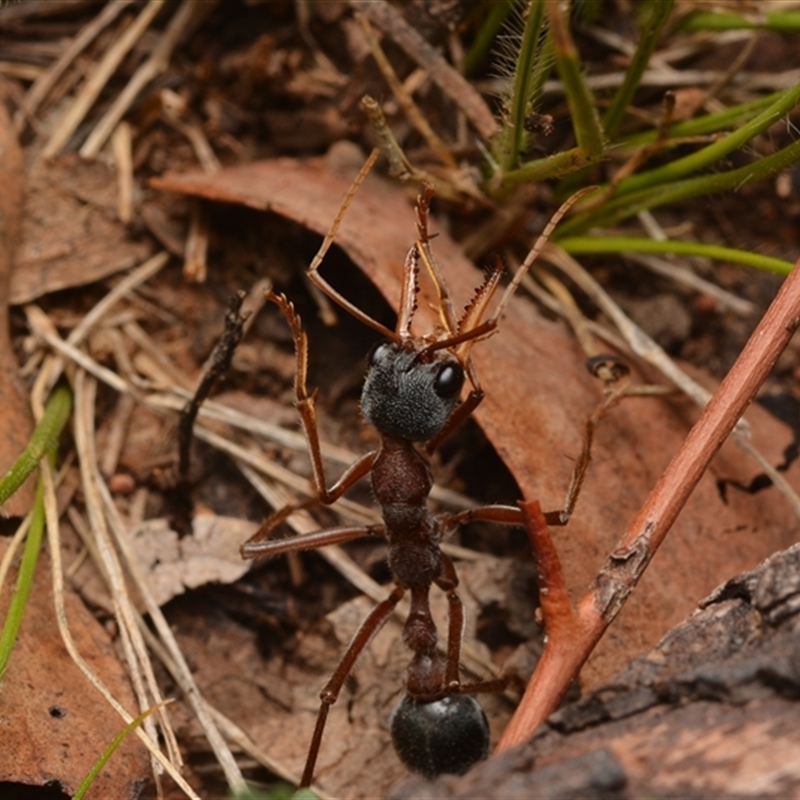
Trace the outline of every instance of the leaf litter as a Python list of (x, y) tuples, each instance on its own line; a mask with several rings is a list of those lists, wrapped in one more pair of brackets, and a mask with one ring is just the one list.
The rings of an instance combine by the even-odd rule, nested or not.
[[(24, 234), (11, 287), (15, 303), (42, 297), (41, 308), (26, 306), (27, 321), (36, 339), (27, 343), (25, 372), (33, 375), (49, 347), (74, 369), (99, 379), (98, 402), (82, 406), (83, 419), (113, 442), (115, 425), (119, 444), (100, 453), (104, 470), (89, 470), (99, 493), (94, 511), (116, 534), (163, 525), (164, 502), (150, 476), (169, 462), (174, 445), (175, 412), (184, 403), (213, 337), (211, 318), (220, 320), (230, 292), (252, 284), (254, 274), (267, 267), (282, 282), (306, 261), (300, 255), (282, 259), (273, 247), (260, 254), (252, 241), (230, 242), (248, 266), (209, 272), (209, 287), (188, 286), (162, 264), (123, 292), (76, 337), (62, 335), (101, 300), (108, 285), (94, 282), (140, 263), (153, 252), (149, 237), (130, 237), (115, 221), (107, 166), (66, 155), (38, 174), (49, 181), (34, 196), (62, 196), (74, 204), (25, 213), (25, 223), (45, 221)], [(243, 752), (288, 779), (300, 769), (318, 703), (317, 691), (370, 602), (339, 587), (306, 609), (335, 608), (325, 619), (288, 637), (280, 622), (260, 635), (251, 620), (264, 618), (263, 608), (244, 621), (203, 607), (203, 593), (195, 593), (166, 607), (202, 693), (229, 717), (206, 707), (205, 734), (188, 711), (170, 712), (191, 733), (186, 745), (199, 771), (200, 736), (210, 737), (223, 764), (227, 759), (211, 729), (218, 725), (245, 763)], [(513, 303), (498, 336), (476, 348), (476, 362), (489, 395), (476, 417), (520, 488), (500, 501), (513, 502), (521, 495), (541, 498), (548, 508), (560, 505), (580, 439), (581, 423), (600, 397), (597, 385), (582, 371), (582, 354), (560, 325), (538, 317), (523, 303)], [(728, 448), (684, 512), (667, 549), (584, 672), (585, 689), (591, 688), (650, 645), (720, 580), (790, 542), (794, 519), (773, 493), (719, 492), (722, 484), (748, 486), (760, 472)], [(574, 594), (579, 595), (684, 434), (695, 413), (685, 401), (629, 400), (604, 420), (597, 437), (594, 462), (574, 520), (557, 538)], [(224, 549), (263, 513), (259, 493), (284, 503), (287, 490), (258, 482), (251, 470), (274, 473), (283, 460), (304, 474), (290, 482), (291, 492), (307, 492), (302, 441), (292, 420), (284, 435), (266, 429), (258, 407), (234, 420), (212, 403), (201, 415), (207, 421), (216, 413), (227, 421), (197, 431), (213, 448), (195, 444), (207, 480), (197, 482), (196, 502), (216, 513), (199, 515), (221, 533), (209, 540)], [(387, 745), (387, 714), (398, 694), (405, 655), (391, 629), (380, 636), (358, 666), (352, 696), (339, 700), (323, 750), (325, 788), (332, 793), (369, 797), (400, 775)], [(172, 189), (273, 210), (319, 234), (326, 232), (354, 170), (351, 163), (275, 159), (200, 177), (171, 177)], [(398, 294), (399, 265), (413, 238), (413, 211), (408, 193), (372, 178), (345, 218), (337, 243), (392, 303)], [(293, 361), (286, 354), (279, 323), (262, 313), (241, 360), (234, 370), (247, 392), (287, 397)], [(86, 520), (88, 482), (80, 494), (71, 493), (65, 535), (75, 528), (73, 578), (108, 623), (115, 600), (83, 581), (96, 532)], [(473, 606), (471, 586), (510, 584), (525, 577), (511, 560), (478, 554), (459, 565), (472, 625), (488, 605), (510, 603), (489, 594)], [(358, 382), (358, 367), (338, 388), (341, 399), (322, 420), (326, 437), (340, 446), (331, 463), (346, 463), (345, 443), (357, 454), (370, 445), (370, 433), (356, 430), (352, 386)], [(242, 584), (263, 601), (264, 585), (284, 595), (293, 587), (314, 595), (321, 570), (310, 557), (248, 576)], [(468, 298), (481, 277), (448, 236), (440, 231), (433, 246), (458, 297)], [(785, 429), (754, 408), (751, 425), (766, 457), (778, 462), (790, 437)], [(209, 220), (195, 222), (201, 238), (220, 236), (219, 223), (282, 229), (274, 220), (214, 209)], [(185, 561), (167, 589), (160, 586), (148, 607), (154, 620), (163, 599), (202, 578)], [(381, 597), (381, 588), (344, 556), (334, 559), (362, 591)], [(187, 675), (162, 648), (170, 635), (160, 626), (161, 647), (145, 627), (145, 638), (181, 682)], [(489, 701), (495, 734), (511, 707), (500, 696)], [(320, 359), (333, 359), (334, 337), (324, 334), (311, 339)], [(151, 549), (137, 560), (145, 577), (160, 558), (169, 573), (167, 549), (154, 559)], [(475, 670), (493, 657), (477, 642), (465, 660)], [(243, 489), (232, 463), (212, 449), (224, 446), (255, 487)], [(203, 140), (196, 127), (182, 130), (202, 163)], [(525, 585), (514, 602), (532, 615), (535, 594)], [(204, 560), (199, 543), (172, 540), (173, 547)], [(368, 518), (371, 511), (353, 504), (344, 513)], [(68, 286), (85, 286), (79, 293), (43, 296)], [(117, 160), (118, 193), (124, 193), (122, 158)], [(227, 783), (236, 785), (236, 770), (227, 762)], [(75, 685), (76, 696), (92, 696), (92, 688)], [(200, 696), (190, 682), (181, 684), (188, 696)], [(129, 609), (143, 608), (134, 589)], [(355, 553), (366, 563), (380, 563), (374, 556)], [(358, 286), (346, 264), (346, 285)], [(224, 562), (214, 579), (228, 579)]]

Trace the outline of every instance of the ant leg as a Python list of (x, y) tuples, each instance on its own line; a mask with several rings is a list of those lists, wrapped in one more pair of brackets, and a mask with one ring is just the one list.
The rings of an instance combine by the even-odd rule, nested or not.
[(431, 453), (468, 418), (482, 401), (484, 397), (484, 391), (479, 388), (470, 392), (464, 402), (460, 403), (447, 419), (441, 431), (426, 443), (425, 448), (426, 452)]
[[(594, 433), (598, 424), (609, 410), (625, 396), (625, 387), (621, 387), (599, 404), (585, 422), (581, 451), (576, 460), (562, 510), (545, 512), (543, 516), (547, 525), (563, 526), (568, 523), (573, 513), (591, 461), (591, 452)], [(508, 526), (528, 526), (528, 520), (518, 506), (491, 505), (466, 510), (445, 517), (447, 526), (456, 526), (473, 521), (485, 521)]]
[[(473, 521), (491, 522), (500, 525), (526, 527), (525, 517), (519, 507), (496, 504), (487, 506), (477, 507), (458, 512), (452, 513), (442, 517), (443, 521), (446, 526), (448, 533), (460, 526)], [(564, 518), (564, 510), (546, 512), (544, 516), (548, 525), (562, 526), (569, 520)]]
[(464, 617), (463, 604), (456, 591), (459, 583), (457, 572), (452, 561), (446, 554), (442, 553), (442, 572), (435, 582), (437, 586), (446, 592), (448, 607), (448, 631), (447, 654), (445, 677), (445, 683), (449, 692), (457, 691), (460, 684), (459, 672), (460, 664), (460, 655), (465, 622)]
[(321, 705), (299, 788), (310, 787), (329, 709), (337, 700), (345, 680), (350, 673), (358, 657), (371, 640), (384, 626), (405, 593), (404, 587), (396, 586), (390, 595), (373, 609), (360, 625), (349, 644), (333, 675), (320, 693)]
[(587, 474), (591, 459), (591, 451), (595, 429), (607, 412), (617, 404), (628, 392), (628, 388), (625, 384), (609, 392), (603, 401), (597, 405), (593, 412), (586, 420), (584, 427), (582, 446), (573, 471), (562, 511), (558, 512), (558, 521), (553, 521), (551, 511), (544, 515), (548, 524), (566, 525), (571, 517)]
[(460, 667), (460, 656), (464, 627), (464, 618), (463, 603), (456, 591), (459, 583), (457, 572), (450, 558), (443, 553), (443, 566), (442, 575), (434, 582), (446, 593), (448, 604), (448, 636), (445, 681), (448, 692), (462, 694), (494, 693), (503, 691), (507, 684), (507, 678), (501, 678), (467, 684), (462, 684), (459, 677)]
[(245, 542), (240, 549), (241, 554), (244, 559), (252, 559), (262, 557), (270, 557), (291, 552), (299, 552), (334, 545), (340, 545), (359, 538), (386, 534), (384, 526), (345, 526), (312, 532), (289, 538), (272, 541), (264, 541), (258, 538), (262, 531), (263, 525), (256, 534)]
[(288, 504), (274, 512), (264, 521), (259, 529), (247, 542), (263, 541), (269, 537), (272, 531), (297, 511), (305, 509), (315, 505), (320, 502), (330, 504), (334, 502), (361, 478), (369, 474), (377, 452), (373, 451), (362, 456), (350, 466), (335, 484), (328, 490), (325, 499), (318, 494), (302, 502)]
[(285, 296), (276, 294), (270, 290), (265, 296), (280, 309), (290, 328), (293, 339), (296, 361), (294, 384), (296, 404), (301, 416), (301, 420), (312, 466), (313, 483), (319, 499), (323, 504), (330, 505), (358, 480), (370, 471), (376, 453), (369, 453), (354, 462), (331, 489), (327, 489), (322, 459), (315, 402), (316, 392), (309, 394), (307, 387), (308, 345), (307, 337), (302, 327), (302, 322), (293, 305)]

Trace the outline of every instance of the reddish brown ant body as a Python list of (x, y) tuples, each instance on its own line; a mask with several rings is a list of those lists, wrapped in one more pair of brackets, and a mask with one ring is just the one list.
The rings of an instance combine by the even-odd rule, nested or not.
[[(318, 435), (314, 397), (306, 388), (307, 338), (291, 303), (283, 296), (270, 292), (268, 298), (280, 308), (292, 331), (297, 362), (295, 392), (312, 463), (315, 497), (305, 503), (284, 507), (270, 516), (255, 536), (241, 547), (243, 558), (256, 558), (344, 543), (365, 536), (384, 535), (388, 541), (388, 562), (396, 585), (387, 598), (377, 605), (361, 624), (320, 696), (321, 705), (300, 786), (310, 786), (327, 717), (360, 653), (387, 621), (405, 593), (410, 593), (410, 612), (403, 627), (403, 641), (413, 654), (405, 675), (405, 696), (392, 714), (391, 731), (395, 750), (408, 768), (429, 777), (445, 772), (462, 773), (489, 753), (489, 733), (485, 715), (472, 694), (499, 688), (497, 682), (463, 685), (458, 676), (464, 617), (455, 567), (439, 545), (461, 525), (474, 519), (508, 525), (525, 525), (519, 507), (494, 505), (435, 515), (426, 506), (433, 484), (428, 455), (469, 416), (485, 396), (469, 354), (471, 347), (492, 334), (513, 292), (556, 225), (577, 196), (562, 204), (509, 284), (492, 315), (482, 319), (499, 284), (503, 265), (496, 264), (459, 319), (431, 251), (428, 232), (429, 190), (419, 200), (417, 210), (418, 239), (406, 257), (396, 328), (388, 329), (351, 304), (321, 277), (317, 269), (348, 203), (371, 165), (367, 162), (308, 272), (309, 279), (337, 304), (386, 338), (370, 354), (361, 400), (362, 415), (380, 432), (381, 447), (357, 459), (331, 488), (326, 486)], [(360, 479), (369, 474), (383, 525), (337, 527), (272, 542), (265, 538), (295, 510), (318, 503), (332, 504)], [(431, 275), (438, 295), (441, 326), (426, 335), (412, 334), (421, 261)], [(429, 607), (429, 590), (434, 584), (446, 593), (449, 613), (446, 652), (437, 649), (437, 630)], [(552, 525), (566, 522), (562, 512), (545, 515)], [(459, 399), (466, 379), (472, 388), (464, 400)]]

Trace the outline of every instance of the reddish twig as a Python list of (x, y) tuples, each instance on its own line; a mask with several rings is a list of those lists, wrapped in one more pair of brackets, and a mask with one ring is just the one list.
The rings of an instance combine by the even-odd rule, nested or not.
[(520, 503), (539, 568), (542, 612), (548, 638), (543, 655), (527, 687), (524, 697), (501, 738), (496, 750), (501, 751), (524, 741), (555, 710), (572, 682), (611, 622), (621, 609), (714, 455), (730, 433), (800, 324), (800, 264), (799, 260), (736, 362), (609, 558), (576, 610), (571, 607), (565, 590), (557, 555), (537, 502)]

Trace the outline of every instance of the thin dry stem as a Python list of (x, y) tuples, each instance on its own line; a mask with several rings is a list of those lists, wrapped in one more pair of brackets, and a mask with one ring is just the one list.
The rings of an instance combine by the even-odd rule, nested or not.
[(122, 61), (146, 30), (165, 3), (165, 0), (150, 0), (136, 19), (119, 37), (95, 66), (90, 76), (73, 102), (44, 148), (42, 154), (45, 159), (53, 157), (61, 151), (75, 132)]
[[(729, 309), (742, 316), (749, 316), (757, 309), (753, 303), (732, 293), (713, 283), (704, 279), (688, 268), (676, 263), (674, 259), (670, 261), (649, 254), (639, 253), (625, 253), (625, 257), (648, 268), (652, 271), (677, 283), (714, 298), (724, 308)], [(649, 236), (656, 241), (666, 241), (669, 237), (651, 211), (645, 210), (637, 214), (638, 219)], [(704, 259), (690, 259), (690, 263), (699, 263)]]
[(130, 223), (133, 218), (133, 211), (134, 201), (133, 194), (134, 180), (133, 171), (132, 134), (131, 127), (128, 123), (123, 121), (116, 128), (112, 137), (112, 146), (117, 172), (118, 194), (118, 214), (120, 222), (126, 225)]
[[(50, 469), (46, 464), (42, 473), (45, 487), (45, 500), (48, 542), (52, 565), (53, 591), (55, 612), (59, 631), (66, 648), (74, 662), (89, 681), (118, 713), (127, 725), (135, 718), (121, 706), (110, 691), (82, 657), (69, 630), (64, 603), (63, 567), (61, 560), (61, 544), (59, 530), (57, 499)], [(136, 727), (135, 733), (152, 755), (188, 797), (197, 800), (201, 800), (178, 771), (141, 727)]]
[(24, 541), (30, 525), (32, 514), (29, 512), (22, 520), (11, 538), (7, 542), (6, 549), (0, 562), (0, 592), (4, 586), (9, 571), (11, 567), (15, 562), (15, 556), (18, 550)]
[(355, 16), (361, 27), (374, 59), (397, 101), (411, 123), (429, 145), (431, 149), (444, 164), (454, 169), (458, 166), (455, 158), (446, 143), (435, 132), (399, 79), (380, 45), (369, 21), (365, 15), (360, 12), (356, 11)]
[[(81, 321), (70, 333), (65, 344), (74, 349), (85, 340), (91, 330), (112, 307), (136, 288), (159, 272), (169, 260), (169, 255), (165, 252), (161, 252), (149, 259), (126, 276), (83, 317)], [(25, 308), (29, 323), (34, 331), (41, 335), (52, 335), (60, 339), (55, 328), (44, 313), (36, 306), (30, 305)], [(47, 373), (48, 381), (48, 392), (63, 373), (64, 361), (63, 357), (57, 357)]]
[(55, 63), (39, 76), (29, 89), (20, 107), (14, 117), (15, 131), (20, 134), (61, 77), (73, 62), (91, 43), (124, 9), (132, 4), (133, 0), (118, 0), (118, 2), (110, 3), (104, 6), (98, 15), (78, 33)]
[[(59, 632), (66, 648), (74, 662), (88, 680), (124, 720), (126, 724), (131, 722), (134, 718), (116, 699), (100, 678), (96, 675), (80, 653), (72, 637), (67, 620), (64, 599), (64, 576), (61, 555), (62, 550), (60, 535), (58, 503), (55, 493), (55, 484), (49, 464), (45, 458), (40, 466), (45, 492), (46, 529), (51, 560), (51, 570), (53, 585), (54, 608)], [(200, 799), (183, 778), (180, 773), (141, 727), (137, 727), (134, 732), (147, 748), (152, 756), (186, 794), (193, 800)], [(43, 413), (44, 403), (43, 382), (39, 382), (34, 388), (32, 396), (32, 406), (35, 417), (40, 418)]]
[[(80, 156), (90, 159), (95, 158), (116, 126), (134, 102), (143, 88), (167, 69), (172, 52), (186, 30), (192, 23), (195, 16), (199, 13), (205, 14), (214, 3), (208, 2), (198, 4), (190, 0), (185, 0), (170, 21), (148, 59), (138, 68), (125, 87), (118, 95), (108, 110), (97, 124), (81, 148)], [(148, 26), (144, 25), (142, 32)]]
[[(83, 492), (92, 534), (103, 573), (107, 580), (129, 674), (138, 700), (140, 714), (154, 704), (164, 704), (144, 643), (135, 621), (135, 614), (122, 568), (111, 541), (97, 484), (98, 471), (96, 465), (94, 439), (94, 400), (96, 381), (79, 370), (75, 379), (75, 440), (81, 474)], [(170, 760), (179, 768), (182, 764), (176, 738), (163, 705), (157, 713), (164, 733)], [(153, 741), (159, 740), (153, 717), (147, 717), (144, 726)]]
[(233, 791), (244, 789), (245, 782), (233, 756), (215, 725), (206, 712), (202, 696), (171, 629), (148, 587), (148, 583), (130, 542), (128, 533), (120, 517), (107, 486), (95, 466), (92, 478), (101, 499), (106, 519), (113, 534), (126, 568), (135, 583), (149, 615), (163, 643), (180, 669), (181, 676), (180, 685), (201, 726), (223, 770), (227, 783)]
[(404, 19), (399, 10), (383, 0), (374, 0), (368, 3), (351, 0), (351, 4), (356, 10), (365, 14), (373, 24), (379, 28), (424, 69), (439, 87), (462, 111), (485, 141), (490, 140), (498, 130), (498, 123), (480, 93), (452, 66), (410, 25)]

